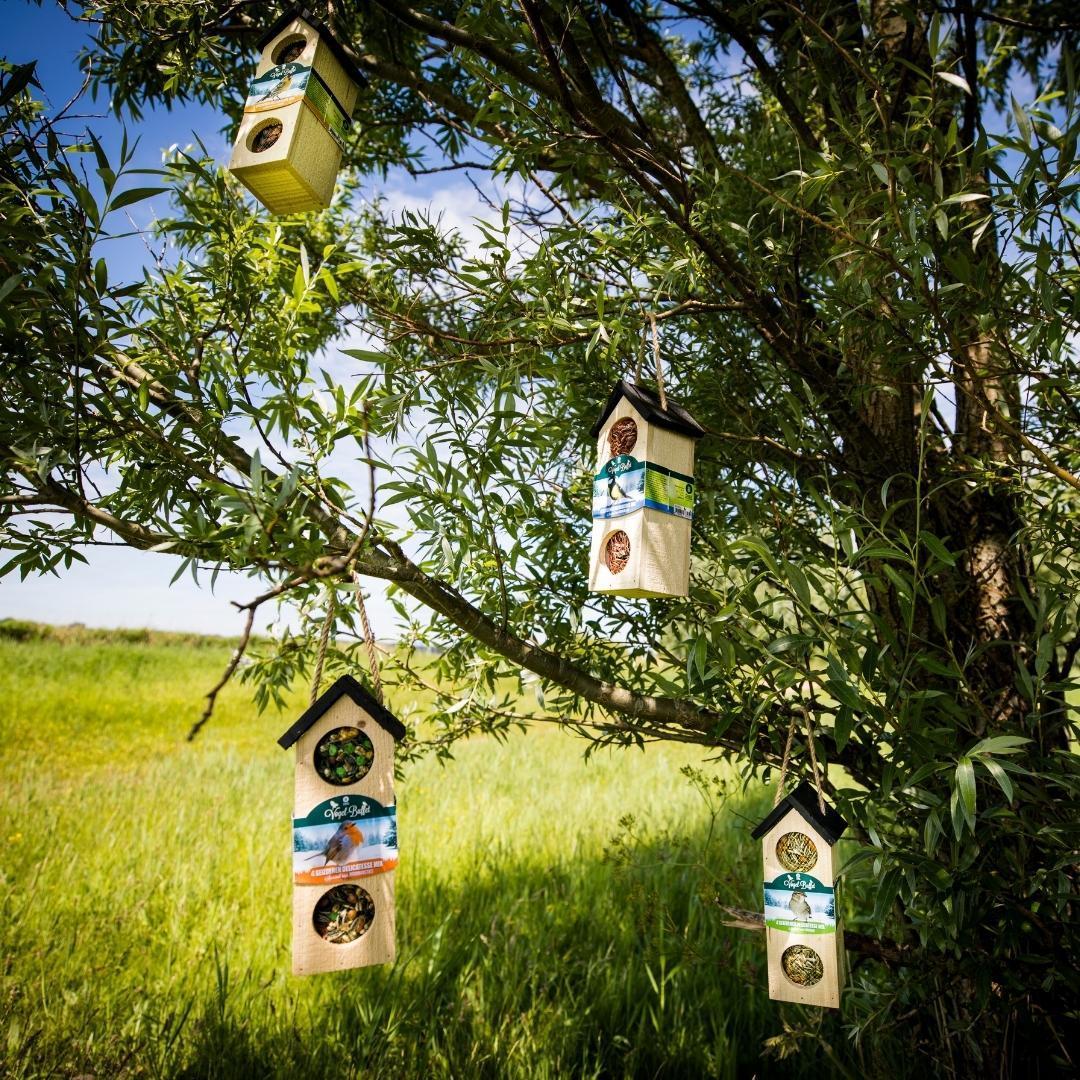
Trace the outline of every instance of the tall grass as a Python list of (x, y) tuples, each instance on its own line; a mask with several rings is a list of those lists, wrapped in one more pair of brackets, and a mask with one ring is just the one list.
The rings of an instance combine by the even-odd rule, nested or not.
[[(534, 731), (503, 743), (481, 739), (463, 746), (447, 768), (429, 760), (413, 766), (398, 787), (402, 855), (398, 879), (398, 961), (392, 966), (296, 980), (289, 972), (291, 757), (274, 744), (294, 714), (256, 716), (243, 687), (230, 687), (199, 742), (183, 742), (201, 695), (219, 673), (228, 648), (194, 643), (35, 639), (0, 641), (0, 1069), (10, 1077), (528, 1077), (821, 1075), (817, 1051), (783, 1061), (762, 1057), (763, 1040), (782, 1033), (786, 1012), (766, 1000), (761, 936), (725, 929), (712, 899), (718, 887), (732, 901), (756, 906), (761, 869), (746, 826), (765, 809), (761, 799), (724, 798), (724, 776), (703, 794), (679, 771), (686, 765), (716, 773), (690, 750), (661, 748), (600, 754), (585, 763), (581, 743), (558, 731)], [(845, 1054), (838, 1018), (825, 1015), (821, 1036)]]

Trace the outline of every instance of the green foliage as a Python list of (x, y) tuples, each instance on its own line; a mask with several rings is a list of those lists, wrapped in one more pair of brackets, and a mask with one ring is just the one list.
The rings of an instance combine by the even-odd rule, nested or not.
[[(170, 189), (173, 210), (154, 233), (170, 252), (137, 283), (112, 282), (99, 248), (152, 187), (93, 139), (62, 139), (33, 102), (27, 69), (4, 74), (0, 328), (3, 336), (4, 573), (53, 572), (109, 533), (136, 547), (182, 555), (181, 574), (243, 568), (301, 608), (301, 628), (259, 648), (246, 673), (262, 706), (281, 701), (310, 662), (329, 587), (346, 597), (352, 570), (391, 581), (406, 631), (389, 677), (425, 694), (425, 723), (411, 747), (449, 757), (463, 738), (541, 722), (568, 725), (598, 746), (684, 740), (736, 760), (744, 780), (774, 774), (790, 732), (797, 773), (817, 754), (832, 795), (864, 841), (850, 886), (894, 960), (860, 976), (845, 1008), (854, 1031), (901, 1024), (918, 1047), (937, 1041), (952, 1073), (1060, 1066), (1076, 1015), (1077, 681), (1078, 331), (1075, 29), (1062, 4), (995, 3), (946, 15), (934, 5), (721, 5), (422, 3), (375, 2), (344, 11), (338, 28), (368, 75), (338, 199), (325, 214), (269, 220), (200, 149), (172, 155), (151, 183)], [(593, 448), (586, 431), (616, 377), (658, 378), (648, 354), (650, 315), (655, 315), (667, 388), (709, 428), (698, 462), (691, 597), (650, 604), (587, 595), (585, 565)], [(210, 100), (235, 121), (256, 30), (245, 7), (224, 3), (141, 5), (95, 0), (91, 79), (134, 117), (149, 98)], [(492, 209), (471, 237), (358, 192), (398, 165), (470, 170)], [(339, 642), (357, 633), (351, 604), (340, 604)]]
[[(188, 1076), (550, 1076), (654, 1073), (735, 1078), (755, 1069), (762, 1041), (781, 1029), (760, 979), (761, 940), (723, 929), (711, 900), (721, 878), (751, 904), (759, 855), (742, 824), (763, 809), (758, 796), (728, 804), (709, 835), (699, 828), (703, 803), (679, 775), (680, 762), (701, 760), (701, 750), (653, 747), (644, 755), (605, 754), (584, 765), (575, 741), (557, 732), (466, 745), (451, 769), (429, 760), (411, 769), (400, 789), (403, 849), (398, 878), (399, 959), (395, 967), (299, 980), (288, 977), (289, 883), (280, 854), (288, 848), (287, 799), (293, 764), (273, 739), (305, 701), (302, 689), (289, 697), (290, 713), (255, 716), (237, 687), (227, 690), (214, 727), (194, 748), (183, 740), (193, 687), (214, 680), (228, 649), (0, 641), (2, 708), (0, 930), (5, 966), (0, 976), (0, 1071), (15, 1079), (61, 1074)], [(811, 1055), (776, 1071), (795, 1077), (812, 1073)], [(820, 1032), (845, 1050), (835, 1022)], [(632, 808), (641, 824), (619, 823)]]

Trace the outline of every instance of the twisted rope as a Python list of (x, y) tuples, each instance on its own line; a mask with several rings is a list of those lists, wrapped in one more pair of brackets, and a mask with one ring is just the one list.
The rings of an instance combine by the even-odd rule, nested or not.
[(812, 723), (809, 712), (805, 712), (806, 727), (814, 782), (818, 798), (819, 809), (823, 817), (826, 811), (826, 805), (822, 786), (821, 773), (816, 754), (815, 742), (812, 730)]
[(784, 791), (789, 765), (791, 752), (796, 724), (796, 717), (794, 713), (788, 728), (787, 736), (783, 752), (780, 772), (775, 793), (773, 807), (777, 806), (784, 796)]
[(655, 312), (649, 311), (648, 316), (651, 328), (655, 370), (662, 411), (667, 412), (668, 407), (663, 376), (663, 370)]
[(328, 595), (327, 610), (320, 637), (318, 646), (310, 696), (310, 703), (314, 704), (318, 697), (331, 628), (334, 622), (336, 607), (336, 594), (331, 584)]
[[(817, 757), (809, 710), (804, 712), (813, 779), (818, 799), (819, 809), (823, 816), (826, 812), (826, 804), (823, 789), (820, 766)], [(773, 804), (774, 807), (779, 804), (783, 797), (790, 761), (791, 752), (797, 721), (797, 713), (793, 712), (791, 721), (789, 725)]]
[(356, 597), (367, 651), (372, 684), (377, 699), (380, 703), (384, 703), (384, 697), (377, 648), (367, 613), (358, 575), (354, 571), (353, 579), (357, 586)]

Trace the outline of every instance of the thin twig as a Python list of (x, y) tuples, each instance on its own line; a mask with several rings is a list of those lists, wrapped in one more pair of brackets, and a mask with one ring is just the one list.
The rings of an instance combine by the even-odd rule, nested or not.
[(218, 694), (229, 681), (236, 670), (248, 646), (258, 605), (254, 604), (248, 607), (244, 628), (239, 642), (221, 678), (206, 696), (206, 705), (201, 716), (192, 726), (187, 735), (187, 741), (192, 742), (212, 716)]

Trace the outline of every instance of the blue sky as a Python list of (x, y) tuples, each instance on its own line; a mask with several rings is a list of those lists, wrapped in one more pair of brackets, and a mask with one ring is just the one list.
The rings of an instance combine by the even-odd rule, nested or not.
[[(247, 600), (261, 591), (257, 583), (241, 575), (221, 574), (214, 591), (196, 586), (189, 577), (169, 586), (178, 563), (172, 556), (117, 548), (98, 548), (85, 551), (90, 565), (78, 565), (59, 575), (20, 581), (14, 576), (0, 581), (0, 616), (63, 623), (79, 622), (95, 626), (137, 626), (227, 634), (237, 634), (241, 620), (229, 600)], [(76, 57), (90, 39), (86, 29), (54, 4), (37, 5), (19, 0), (9, 0), (3, 5), (6, 33), (0, 52), (7, 60), (19, 63), (38, 61), (37, 75), (51, 109), (61, 109), (82, 85)], [(157, 167), (166, 148), (201, 140), (219, 160), (226, 160), (232, 143), (219, 114), (209, 107), (192, 105), (148, 110), (137, 124), (110, 113), (107, 101), (84, 99), (65, 124), (65, 131), (93, 130), (112, 156), (119, 146), (125, 124), (130, 138), (139, 137), (135, 167)], [(391, 175), (378, 191), (396, 208), (429, 208), (443, 216), (444, 225), (472, 232), (472, 219), (485, 211), (465, 177), (415, 179), (403, 172)], [(138, 279), (148, 255), (144, 238), (135, 236), (107, 242), (103, 252), (109, 263), (111, 280)], [(366, 581), (373, 597), (368, 607), (377, 636), (389, 636), (393, 630), (392, 614), (381, 582)], [(137, 225), (144, 227), (167, 209), (163, 197), (130, 208)], [(323, 361), (338, 379), (348, 380), (350, 361), (332, 348)], [(364, 475), (357, 465), (354, 478), (360, 484)]]

